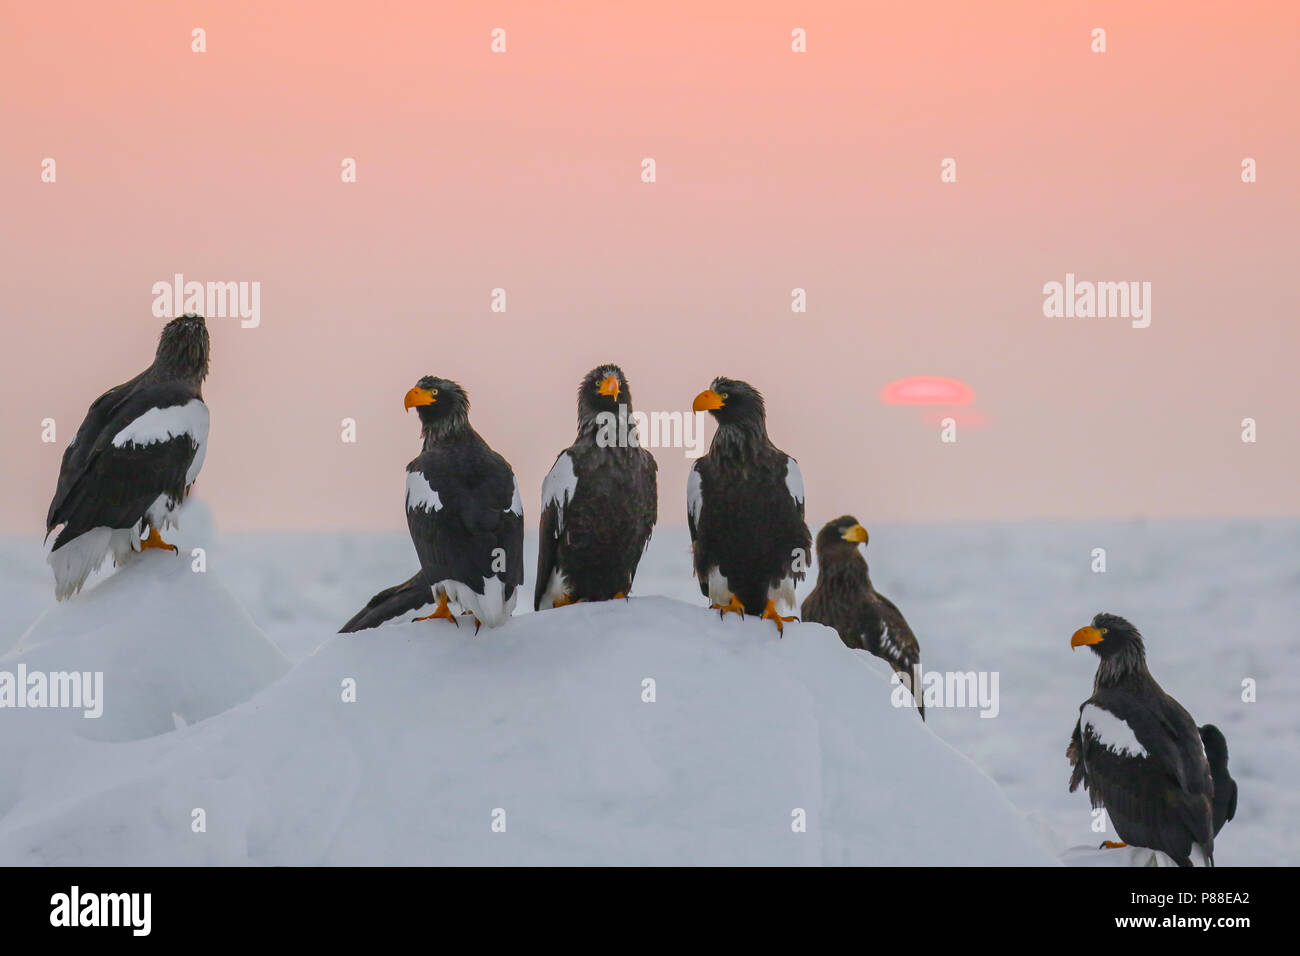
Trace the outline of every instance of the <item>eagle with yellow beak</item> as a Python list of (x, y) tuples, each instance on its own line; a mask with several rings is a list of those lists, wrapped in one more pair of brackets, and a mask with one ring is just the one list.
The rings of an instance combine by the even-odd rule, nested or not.
[(693, 400), (694, 412), (708, 411), (719, 423), (708, 452), (696, 461), (688, 476), (687, 515), (693, 550), (694, 570), (702, 593), (723, 616), (728, 613), (758, 613), (783, 631), (783, 624), (795, 618), (781, 615), (782, 607), (794, 608), (796, 582), (804, 580), (810, 561), (811, 536), (804, 518), (804, 484), (797, 462), (770, 441), (766, 428), (764, 399), (757, 389), (742, 381), (719, 377)]
[(816, 586), (801, 606), (802, 621), (819, 623), (832, 627), (847, 647), (865, 650), (886, 661), (911, 693), (924, 720), (924, 710), (920, 681), (920, 654), (918, 642), (899, 609), (872, 586), (866, 560), (859, 545), (865, 547), (868, 541), (868, 531), (850, 514), (826, 523), (816, 538), (818, 577)]
[(177, 514), (203, 466), (209, 429), (209, 412), (202, 395), (202, 385), (209, 371), (210, 337), (203, 317), (188, 313), (167, 323), (162, 330), (153, 363), (136, 377), (107, 391), (94, 401), (63, 456), (56, 488), (47, 513), (47, 538), (58, 530), (47, 559), (54, 573), (56, 598), (62, 600), (76, 593), (110, 553), (118, 564), (131, 553), (155, 548), (176, 553), (178, 547), (163, 540), (159, 532), (177, 523)]
[(517, 482), (508, 462), (489, 447), (468, 422), (469, 400), (462, 386), (449, 380), (426, 376), (405, 394), (404, 409), (417, 409), (423, 442), (421, 454), (407, 465), (406, 506), (408, 526), (422, 569), (407, 581), (379, 593), (340, 630), (344, 633), (375, 627), (397, 616), (437, 602), (433, 613), (415, 620), (445, 619), (457, 624), (449, 604), (474, 617), (477, 626), (499, 627), (512, 615), (523, 576), (523, 512)]
[[(1189, 713), (1160, 687), (1148, 670), (1142, 636), (1128, 620), (1113, 614), (1097, 613), (1091, 624), (1074, 632), (1070, 647), (1089, 647), (1099, 658), (1092, 696), (1083, 703), (1066, 754), (1072, 766), (1069, 790), (1073, 793), (1081, 782), (1089, 792), (1093, 808), (1104, 808), (1123, 843), (1107, 842), (1102, 846), (1115, 847), (1129, 844), (1164, 852), (1180, 866), (1213, 865), (1216, 789), (1221, 784), (1214, 777), (1200, 731)], [(1222, 764), (1226, 773), (1226, 744)], [(1226, 794), (1230, 782), (1221, 783)], [(1235, 811), (1235, 783), (1232, 788)]]
[(652, 453), (640, 445), (640, 437), (632, 420), (631, 396), (624, 372), (616, 365), (606, 364), (589, 371), (579, 386), (577, 401), (578, 432), (573, 444), (560, 453), (543, 483), (534, 607), (539, 610), (585, 601), (600, 601), (627, 597), (657, 517), (657, 466)]

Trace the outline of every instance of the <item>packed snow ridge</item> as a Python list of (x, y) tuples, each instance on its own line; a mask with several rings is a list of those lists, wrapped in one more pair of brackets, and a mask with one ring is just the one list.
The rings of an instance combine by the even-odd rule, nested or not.
[(983, 773), (929, 730), (912, 709), (893, 706), (887, 664), (846, 647), (823, 625), (790, 624), (782, 640), (768, 621), (728, 617), (666, 598), (639, 598), (521, 615), (494, 632), (442, 621), (398, 623), (355, 635), (322, 635), (319, 649), (292, 668), (212, 573), (196, 573), (183, 552), (146, 552), (75, 600), (50, 608), (0, 660), (0, 670), (103, 672), (102, 715), (88, 718), (81, 710), (28, 708), (0, 713), (0, 864), (976, 864), (1043, 865), (1057, 862), (1031, 826)]

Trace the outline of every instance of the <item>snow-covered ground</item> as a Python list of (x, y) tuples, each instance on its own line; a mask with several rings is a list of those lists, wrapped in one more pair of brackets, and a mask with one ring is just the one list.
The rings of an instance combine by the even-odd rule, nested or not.
[[(0, 668), (104, 670), (106, 715), (96, 721), (69, 712), (0, 710), (0, 863), (622, 862), (1045, 863), (1069, 848), (1098, 843), (1086, 794), (1068, 794), (1065, 745), (1096, 665), (1093, 654), (1069, 650), (1069, 636), (1099, 609), (1125, 614), (1144, 631), (1154, 676), (1201, 721), (1224, 730), (1241, 793), (1238, 813), (1217, 841), (1219, 865), (1300, 863), (1300, 521), (872, 526), (868, 555), (877, 587), (899, 604), (919, 637), (927, 670), (998, 672), (998, 713), (929, 707), (924, 728), (914, 712), (891, 707), (885, 667), (814, 625), (790, 625), (779, 642), (770, 623), (708, 615), (691, 577), (685, 530), (659, 529), (644, 560), (632, 601), (525, 615), (497, 632), (426, 621), (343, 638), (333, 632), (378, 589), (408, 577), (416, 563), (405, 533), (212, 535), (201, 506), (188, 511), (174, 541), (207, 547), (207, 574), (191, 574), (189, 559), (154, 552), (70, 602), (54, 607), (51, 578), (35, 541), (0, 538)], [(807, 811), (807, 834), (791, 832), (794, 809)], [(1093, 548), (1106, 548), (1107, 572), (1093, 573)], [(1257, 703), (1241, 701), (1244, 679), (1257, 681)], [(206, 811), (206, 833), (190, 831), (194, 808)], [(491, 831), (495, 809), (505, 811), (506, 834)], [(655, 679), (656, 702), (642, 701), (645, 678)], [(355, 681), (356, 703), (342, 702), (347, 679)]]

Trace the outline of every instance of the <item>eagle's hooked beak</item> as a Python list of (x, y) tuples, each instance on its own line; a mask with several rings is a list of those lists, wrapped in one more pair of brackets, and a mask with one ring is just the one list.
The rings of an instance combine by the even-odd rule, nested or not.
[(1071, 649), (1081, 646), (1094, 645), (1100, 643), (1104, 640), (1105, 629), (1100, 629), (1090, 626), (1086, 626), (1076, 631), (1073, 635), (1071, 641)]
[(724, 401), (719, 394), (711, 389), (702, 392), (694, 399), (693, 406), (693, 411), (696, 412), (717, 410), (723, 407)]
[(620, 388), (618, 380), (616, 376), (611, 375), (603, 379), (598, 388), (598, 394), (605, 396), (611, 396), (617, 401), (620, 394)]
[(866, 543), (868, 540), (868, 534), (866, 529), (860, 524), (856, 524), (843, 532), (842, 539), (848, 542), (859, 543)]
[(406, 394), (404, 400), (404, 410), (408, 410), (413, 407), (430, 405), (436, 402), (436, 399), (430, 391), (417, 386), (409, 390)]

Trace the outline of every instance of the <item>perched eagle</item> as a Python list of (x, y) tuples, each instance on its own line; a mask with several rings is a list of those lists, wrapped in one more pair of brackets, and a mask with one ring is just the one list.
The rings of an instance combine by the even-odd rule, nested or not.
[(816, 586), (801, 606), (801, 619), (833, 627), (848, 647), (866, 650), (889, 663), (912, 694), (923, 720), (924, 710), (920, 685), (920, 652), (916, 638), (897, 607), (873, 588), (867, 563), (858, 546), (867, 544), (868, 532), (854, 517), (846, 515), (828, 523), (821, 529), (816, 540), (818, 578)]
[(638, 434), (631, 422), (632, 402), (626, 379), (618, 365), (603, 365), (586, 374), (578, 390), (578, 432), (574, 443), (558, 456), (543, 485), (534, 609), (557, 607), (580, 601), (600, 601), (627, 596), (642, 555), (648, 543), (657, 516), (657, 467), (653, 454), (639, 445)]
[(58, 600), (76, 593), (111, 551), (117, 563), (130, 552), (153, 548), (177, 551), (158, 532), (175, 524), (174, 515), (202, 468), (209, 428), (209, 414), (200, 391), (209, 369), (209, 336), (203, 317), (187, 314), (164, 325), (153, 363), (132, 380), (111, 389), (96, 399), (64, 454), (54, 497), (48, 509), (46, 538), (62, 524), (47, 559), (54, 573)]
[(1193, 866), (1192, 853), (1195, 849), (1206, 865), (1213, 865), (1215, 779), (1197, 726), (1184, 707), (1162, 690), (1147, 668), (1143, 640), (1134, 626), (1122, 617), (1102, 612), (1072, 636), (1071, 647), (1088, 646), (1100, 657), (1092, 695), (1080, 708), (1080, 715), (1066, 752), (1072, 768), (1070, 792), (1082, 783), (1089, 792), (1093, 808), (1104, 807), (1123, 843), (1162, 851), (1181, 866)]
[(422, 425), (423, 451), (407, 466), (406, 509), (409, 529), (422, 569), (407, 581), (379, 593), (341, 629), (341, 634), (366, 629), (437, 600), (436, 611), (420, 620), (443, 618), (457, 622), (448, 606), (450, 601), (475, 618), (476, 625), (501, 626), (512, 614), (523, 577), (523, 517), (518, 485), (509, 463), (489, 447), (468, 422), (469, 399), (460, 385), (427, 375), (405, 394), (404, 408), (416, 408)]
[(694, 570), (702, 592), (720, 612), (752, 613), (761, 607), (761, 616), (774, 620), (780, 632), (791, 617), (782, 617), (777, 604), (795, 605), (795, 583), (806, 577), (811, 537), (804, 519), (804, 487), (797, 461), (773, 445), (766, 432), (764, 399), (756, 389), (744, 382), (720, 377), (694, 400), (693, 411), (709, 411), (719, 423), (708, 452), (696, 461), (688, 477), (688, 521), (693, 547)]

